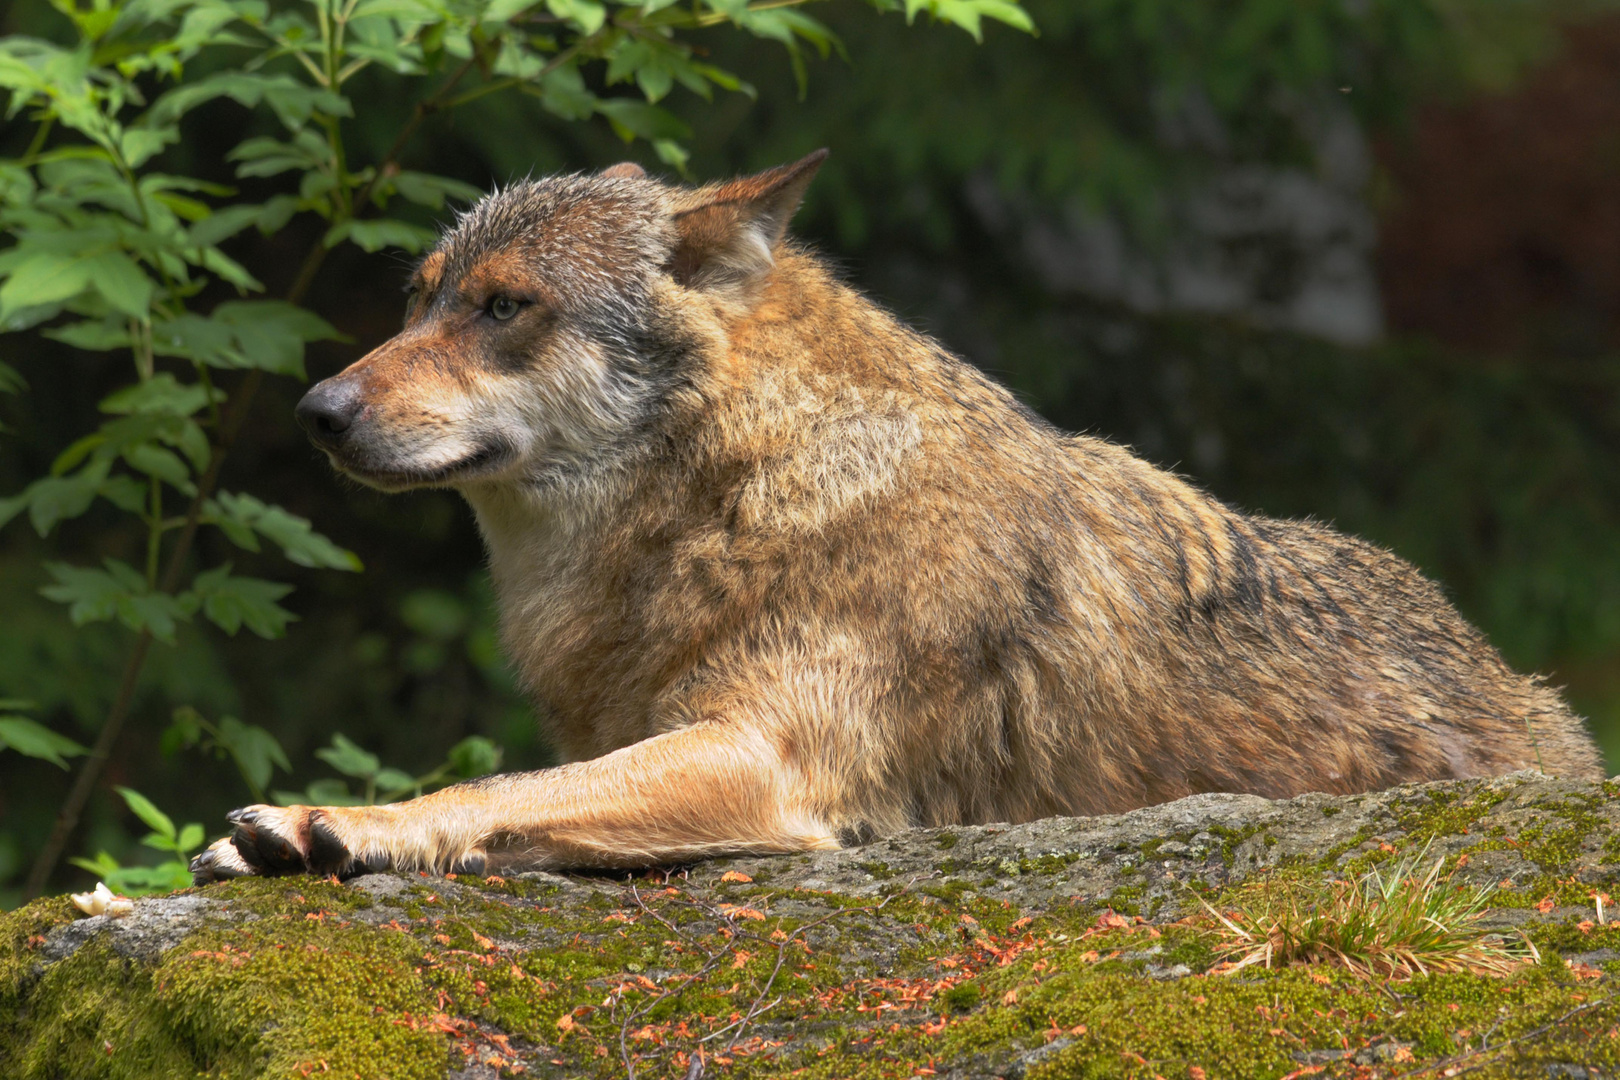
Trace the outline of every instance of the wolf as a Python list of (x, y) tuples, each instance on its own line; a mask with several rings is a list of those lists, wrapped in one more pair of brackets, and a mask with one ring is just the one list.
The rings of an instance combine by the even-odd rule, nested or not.
[(633, 165), (526, 181), (493, 193), (464, 213), (414, 271), (403, 331), (303, 397), (296, 418), (341, 473), (380, 490), (447, 486), (465, 495), (487, 546), (505, 645), (565, 764), (536, 772), (489, 776), (390, 806), (249, 806), (228, 815), (234, 830), (193, 861), (198, 883), (247, 874), (354, 874), (382, 869), (482, 872), (561, 866), (627, 868), (733, 853), (835, 848), (911, 828), (1116, 812), (1201, 792), (1336, 793), (1534, 768), (1576, 779), (1603, 775), (1595, 744), (1554, 690), (1514, 670), (1415, 568), (1389, 552), (1315, 523), (1244, 515), (1109, 441), (1060, 432), (987, 377), (841, 281), (824, 260), (784, 234), (825, 151), (785, 166), (702, 187), (664, 183)]

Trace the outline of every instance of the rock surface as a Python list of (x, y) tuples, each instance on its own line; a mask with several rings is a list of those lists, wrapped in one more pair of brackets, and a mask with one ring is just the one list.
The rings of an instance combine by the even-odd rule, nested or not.
[[(246, 880), (137, 901), (129, 917), (81, 917), (60, 897), (0, 916), (0, 1077), (340, 1076), (369, 1078), (806, 1076), (811, 1077), (1256, 1077), (1446, 1075), (1612, 1077), (1620, 1065), (1620, 934), (1596, 902), (1620, 875), (1620, 787), (1517, 776), (1412, 787), (1353, 797), (1310, 795), (1279, 803), (1242, 795), (1204, 795), (1116, 816), (914, 832), (834, 853), (721, 860), (632, 878), (545, 874), (500, 878), (369, 875), (344, 884), (308, 878)], [(1444, 888), (1492, 885), (1489, 911), (1476, 925), (1541, 956), (1504, 975), (1444, 971), (1396, 980), (1362, 977), (1332, 962), (1230, 971), (1214, 910), (1253, 909), (1268, 896), (1318, 903), (1338, 881), (1419, 859), (1445, 864)]]

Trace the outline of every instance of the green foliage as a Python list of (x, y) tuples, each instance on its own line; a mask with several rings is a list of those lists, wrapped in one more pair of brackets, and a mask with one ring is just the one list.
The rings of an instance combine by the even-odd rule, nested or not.
[(291, 773), (292, 767), (279, 741), (265, 728), (245, 723), (232, 716), (223, 716), (216, 726), (189, 705), (175, 710), (171, 725), (162, 737), (161, 746), (165, 755), (172, 755), (182, 749), (198, 748), (204, 752), (211, 752), (216, 759), (231, 758), (247, 786), (254, 802), (263, 802), (265, 789), (276, 767)]
[(283, 805), (377, 805), (417, 796), (442, 785), (491, 773), (499, 768), (502, 752), (490, 739), (480, 736), (469, 736), (450, 749), (444, 762), (426, 773), (416, 776), (396, 768), (384, 766), (376, 755), (365, 750), (341, 733), (336, 733), (330, 746), (315, 751), (316, 756), (340, 773), (361, 782), (362, 791), (353, 793), (346, 782), (334, 778), (315, 780), (303, 791), (275, 791), (274, 798)]
[(58, 734), (34, 721), (15, 713), (33, 707), (28, 701), (0, 700), (0, 749), (9, 749), (26, 756), (48, 761), (64, 769), (70, 768), (65, 758), (85, 754), (85, 748), (72, 740)]
[(94, 859), (73, 858), (73, 864), (92, 873), (114, 892), (132, 896), (168, 892), (191, 885), (191, 877), (188, 866), (192, 853), (202, 846), (205, 836), (202, 824), (188, 823), (177, 830), (172, 820), (143, 795), (127, 787), (117, 787), (118, 792), (128, 807), (151, 831), (140, 842), (172, 856), (156, 866), (123, 866), (107, 851), (100, 851)]

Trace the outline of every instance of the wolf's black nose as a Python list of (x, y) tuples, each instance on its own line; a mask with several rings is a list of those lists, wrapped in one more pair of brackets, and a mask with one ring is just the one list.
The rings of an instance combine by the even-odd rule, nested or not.
[(340, 443), (364, 404), (359, 389), (355, 383), (334, 378), (320, 382), (306, 393), (295, 409), (295, 418), (317, 444), (330, 448)]

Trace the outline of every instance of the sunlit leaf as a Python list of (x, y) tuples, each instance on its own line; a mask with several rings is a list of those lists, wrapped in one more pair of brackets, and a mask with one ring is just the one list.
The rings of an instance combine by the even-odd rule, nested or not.
[(364, 750), (341, 733), (333, 735), (331, 747), (316, 750), (315, 755), (345, 775), (362, 779), (374, 779), (380, 768), (380, 762), (377, 756)]
[(46, 760), (64, 769), (68, 768), (67, 758), (84, 754), (87, 749), (76, 742), (58, 734), (31, 720), (18, 716), (0, 716), (0, 749), (9, 749), (30, 757)]
[[(208, 390), (199, 383), (182, 384), (171, 374), (162, 371), (150, 379), (115, 392), (101, 401), (99, 408), (106, 413), (124, 415), (143, 414), (184, 417), (203, 409), (208, 404)], [(223, 401), (225, 396), (222, 391), (214, 390), (215, 401)]]
[(465, 778), (471, 778), (495, 772), (500, 766), (502, 751), (492, 740), (482, 736), (471, 736), (458, 743), (449, 751), (448, 760), (458, 776)]
[(276, 602), (293, 590), (286, 584), (232, 574), (230, 563), (198, 574), (192, 583), (192, 592), (199, 598), (204, 616), (233, 636), (243, 625), (262, 638), (272, 639), (284, 636), (286, 625), (297, 618)]
[(264, 728), (242, 722), (234, 717), (221, 717), (218, 727), (219, 733), (218, 744), (233, 756), (244, 776), (255, 790), (262, 791), (277, 767), (291, 773), (292, 767), (278, 740)]
[(277, 506), (267, 504), (251, 495), (220, 492), (208, 508), (209, 522), (221, 526), (242, 547), (257, 550), (257, 543), (239, 541), (240, 533), (230, 532), (230, 526), (251, 530), (276, 543), (290, 561), (302, 566), (355, 571), (362, 570), (361, 561), (355, 554), (338, 546), (312, 529), (310, 522)]
[(156, 833), (172, 841), (177, 834), (172, 820), (143, 795), (127, 787), (120, 786), (115, 789), (138, 818)]
[(432, 246), (437, 240), (437, 234), (431, 230), (397, 220), (384, 219), (380, 220), (351, 220), (336, 226), (327, 233), (325, 241), (329, 247), (348, 239), (370, 253), (390, 247), (398, 247), (414, 253)]

